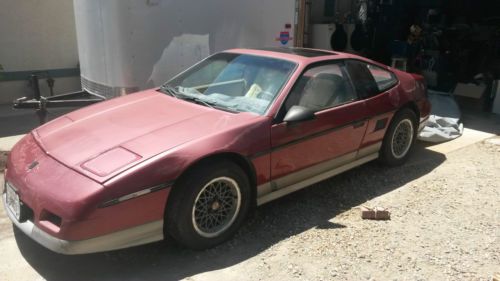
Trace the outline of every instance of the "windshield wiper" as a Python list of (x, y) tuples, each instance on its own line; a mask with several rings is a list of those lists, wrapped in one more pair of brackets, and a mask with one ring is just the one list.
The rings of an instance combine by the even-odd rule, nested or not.
[(163, 84), (160, 88), (160, 92), (161, 91), (174, 97), (180, 99), (179, 94), (175, 88), (167, 84)]
[(212, 108), (226, 111), (234, 113), (239, 113), (239, 111), (238, 111), (221, 106), (216, 102), (206, 101), (202, 99), (188, 95), (182, 93), (176, 90), (177, 89), (172, 86), (167, 84), (165, 84), (160, 87), (160, 91), (161, 91), (178, 99), (180, 99), (192, 102)]
[(203, 100), (199, 98), (189, 96), (185, 95), (182, 95), (181, 99), (191, 101), (199, 104), (204, 105), (211, 108), (214, 108), (215, 103), (211, 103)]
[(179, 92), (173, 87), (171, 85), (165, 84), (160, 87), (161, 91), (170, 95), (176, 98), (193, 102), (212, 108), (214, 108), (214, 106), (210, 103), (203, 100), (202, 99), (186, 95)]
[(215, 101), (206, 101), (202, 99), (195, 97), (179, 94), (182, 95), (178, 98), (194, 102), (198, 104), (204, 105), (211, 108), (216, 109), (222, 110), (228, 112), (235, 113), (239, 113), (239, 111), (220, 105)]

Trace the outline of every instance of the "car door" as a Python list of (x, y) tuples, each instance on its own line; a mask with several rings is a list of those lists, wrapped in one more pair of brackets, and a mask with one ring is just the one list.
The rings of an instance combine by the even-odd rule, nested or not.
[(398, 80), (394, 74), (388, 70), (360, 60), (347, 60), (345, 63), (347, 71), (354, 86), (358, 96), (365, 101), (368, 119), (366, 133), (361, 144), (360, 149), (359, 157), (379, 151), (386, 131), (395, 112), (397, 107), (393, 99), (398, 97), (396, 85), (398, 84)]
[[(331, 62), (312, 66), (307, 69), (297, 81), (284, 103), (275, 123), (271, 129), (271, 176), (272, 180), (271, 187), (274, 190), (283, 188), (333, 169), (354, 160), (365, 131), (367, 114), (364, 101), (358, 98), (349, 79), (343, 62)], [(311, 120), (297, 123), (289, 123), (282, 121), (288, 110), (294, 105), (309, 108), (315, 112), (315, 118)]]

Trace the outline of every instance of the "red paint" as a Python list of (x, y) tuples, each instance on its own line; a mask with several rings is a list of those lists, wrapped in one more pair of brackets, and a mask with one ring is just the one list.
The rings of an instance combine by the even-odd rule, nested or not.
[[(361, 142), (365, 132), (366, 124), (355, 129), (351, 123), (366, 117), (366, 109), (364, 101), (358, 101), (316, 113), (316, 119), (293, 125), (288, 125), (284, 123), (273, 126), (271, 130), (271, 137), (272, 147), (278, 149), (272, 153), (271, 170), (272, 178), (275, 179), (300, 170), (357, 150)], [(298, 143), (289, 143), (296, 141)]]
[[(390, 68), (354, 55), (335, 53), (329, 56), (307, 58), (295, 55), (258, 50), (233, 49), (228, 52), (234, 52), (279, 58), (295, 62), (298, 67), (264, 116), (247, 113), (236, 114), (217, 110), (173, 98), (152, 89), (96, 104), (68, 114), (36, 129), (21, 140), (13, 149), (8, 160), (5, 178), (18, 189), (21, 199), (34, 210), (34, 221), (39, 227), (58, 238), (69, 240), (87, 239), (153, 221), (162, 219), (170, 189), (160, 191), (105, 208), (98, 208), (103, 202), (150, 187), (175, 180), (187, 169), (201, 159), (224, 153), (230, 153), (247, 159), (253, 166), (257, 185), (350, 152), (354, 152), (360, 148), (382, 140), (386, 129), (374, 132), (376, 121), (381, 118), (391, 119), (395, 111), (409, 102), (415, 102), (421, 113), (421, 121), (430, 113), (430, 105), (426, 99), (421, 77), (390, 69), (398, 76), (400, 83), (390, 90), (371, 98), (319, 112), (314, 120), (295, 125), (273, 124), (274, 119), (282, 103), (298, 78), (308, 65), (325, 60), (354, 58), (367, 61), (385, 69)], [(60, 228), (40, 219), (42, 212), (50, 212), (62, 218), (62, 224)], [(348, 124), (361, 119), (367, 120), (360, 126), (356, 127)], [(28, 166), (34, 161), (40, 162), (34, 169), (28, 171)]]

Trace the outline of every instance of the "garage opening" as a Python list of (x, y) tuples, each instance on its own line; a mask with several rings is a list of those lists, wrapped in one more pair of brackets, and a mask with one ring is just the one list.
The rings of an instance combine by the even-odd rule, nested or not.
[(500, 113), (500, 17), (497, 13), (500, 9), (500, 1), (496, 0), (340, 0), (298, 0), (296, 46), (340, 51), (361, 55), (405, 71), (420, 74), (425, 77), (429, 89), (453, 95), (462, 109), (477, 111)]

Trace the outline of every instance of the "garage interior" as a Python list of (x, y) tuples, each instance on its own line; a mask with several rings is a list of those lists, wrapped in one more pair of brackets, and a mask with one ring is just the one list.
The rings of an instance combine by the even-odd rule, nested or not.
[(299, 0), (299, 15), (296, 46), (337, 50), (361, 55), (408, 72), (419, 73), (425, 77), (429, 89), (444, 93), (452, 93), (462, 109), (480, 112), (500, 112), (500, 21), (498, 14), (500, 10), (500, 1), (492, 0), (363, 0)]

